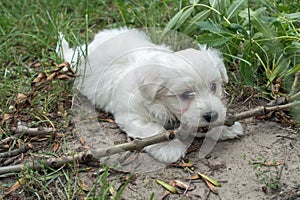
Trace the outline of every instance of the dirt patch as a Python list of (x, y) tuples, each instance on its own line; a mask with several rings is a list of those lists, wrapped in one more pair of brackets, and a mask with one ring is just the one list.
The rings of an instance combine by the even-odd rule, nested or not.
[[(166, 199), (221, 199), (225, 200), (238, 199), (295, 199), (300, 198), (300, 181), (299, 177), (300, 171), (300, 134), (294, 129), (284, 128), (278, 123), (267, 121), (257, 121), (253, 119), (249, 119), (242, 122), (246, 134), (240, 139), (218, 142), (212, 151), (206, 159), (199, 159), (197, 150), (185, 156), (195, 165), (194, 171), (203, 173), (222, 183), (222, 187), (217, 188), (219, 196), (211, 193), (205, 183), (201, 179), (191, 182), (196, 188), (184, 194), (170, 194)], [(122, 196), (125, 199), (149, 199), (154, 194), (154, 199), (158, 199), (162, 197), (165, 191), (162, 186), (156, 183), (156, 180), (162, 180), (168, 182), (173, 179), (187, 181), (190, 172), (185, 171), (181, 168), (157, 166), (157, 170), (153, 170), (152, 163), (147, 163), (144, 167), (149, 166), (151, 172), (147, 173), (137, 173), (134, 180), (129, 183)], [(126, 140), (123, 132), (116, 128), (115, 124), (106, 122), (100, 122), (94, 130), (100, 129), (107, 136), (112, 135), (114, 140)], [(88, 130), (95, 133), (87, 137), (91, 141), (96, 141), (97, 135), (96, 131)], [(198, 145), (201, 139), (196, 139), (193, 145)], [(274, 166), (272, 163), (280, 165)], [(88, 129), (92, 129), (91, 125)]]
[[(242, 122), (245, 131), (245, 135), (239, 139), (218, 142), (206, 159), (199, 159), (198, 152), (194, 151), (186, 156), (194, 165), (194, 171), (205, 174), (221, 183), (223, 187), (218, 187), (218, 195), (211, 193), (203, 180), (196, 180), (189, 183), (196, 187), (185, 195), (181, 194), (169, 194), (166, 199), (206, 199), (210, 200), (219, 199), (227, 200), (238, 199), (287, 199), (300, 199), (300, 134), (294, 129), (284, 128), (281, 124), (268, 121), (258, 121), (253, 119), (249, 119)], [(155, 181), (160, 180), (167, 182), (174, 179), (189, 182), (190, 172), (186, 171), (181, 168), (158, 166), (153, 167), (153, 163), (143, 163), (145, 167), (149, 166), (151, 172), (145, 173), (137, 173), (127, 186), (122, 195), (122, 199), (149, 199), (154, 195), (154, 199), (160, 199), (164, 195), (165, 189)], [(94, 117), (98, 119), (95, 123), (87, 122), (87, 126), (80, 126), (86, 128), (78, 131), (91, 133), (92, 134), (85, 138), (87, 143), (93, 141), (95, 146), (101, 146), (107, 144), (122, 142), (126, 142), (125, 134), (113, 123), (105, 121), (99, 122), (99, 115), (95, 113)], [(84, 184), (91, 186), (95, 183), (95, 174), (98, 168), (94, 168), (87, 172), (81, 172), (77, 175)], [(73, 135), (66, 139), (67, 148), (71, 151), (84, 149), (80, 142), (79, 138)], [(116, 188), (125, 181), (116, 179), (122, 172), (111, 170), (109, 177), (112, 183), (117, 180), (116, 184)], [(107, 136), (113, 136), (108, 140), (101, 139), (102, 136), (97, 135), (99, 128)], [(2, 184), (13, 182), (11, 179), (1, 179)], [(202, 139), (196, 139), (193, 144), (196, 146), (200, 144)], [(279, 166), (266, 166), (263, 164), (269, 164), (271, 162)], [(84, 112), (84, 113), (91, 117), (90, 113)], [(82, 133), (80, 137), (85, 136)], [(55, 187), (53, 187), (57, 194)]]
[[(296, 199), (300, 198), (300, 182), (299, 178), (300, 166), (300, 149), (299, 134), (290, 129), (281, 127), (280, 124), (272, 122), (256, 122), (252, 120), (243, 124), (245, 129), (245, 136), (237, 140), (219, 142), (214, 148), (208, 159), (199, 159), (196, 151), (186, 156), (195, 166), (195, 171), (200, 171), (207, 174), (214, 179), (222, 183), (222, 187), (218, 187), (219, 197), (211, 193), (208, 197), (208, 189), (203, 181), (198, 181), (193, 183), (197, 187), (192, 191), (188, 192), (189, 198), (182, 195), (174, 194), (169, 195), (168, 199), (222, 199), (226, 200), (233, 199)], [(156, 183), (157, 179), (167, 182), (173, 179), (185, 180), (190, 175), (181, 169), (175, 168), (166, 168), (156, 172), (139, 174), (134, 182), (129, 184), (123, 195), (124, 199), (149, 199), (153, 192), (155, 200), (163, 196), (164, 190), (161, 186)], [(262, 166), (258, 164), (267, 161), (272, 161), (283, 162), (283, 165), (273, 166)], [(269, 187), (265, 188), (267, 184), (277, 184), (277, 189), (272, 191)], [(277, 173), (279, 180), (277, 178)]]
[[(166, 198), (171, 199), (221, 199), (225, 200), (238, 199), (300, 199), (300, 134), (295, 129), (285, 128), (279, 123), (268, 121), (260, 121), (253, 119), (247, 119), (242, 122), (245, 131), (245, 135), (239, 139), (218, 142), (206, 159), (200, 159), (196, 150), (186, 156), (194, 165), (194, 171), (203, 173), (222, 183), (222, 187), (218, 187), (218, 196), (210, 192), (203, 180), (198, 180), (191, 182), (196, 188), (186, 193), (188, 195), (171, 194)], [(149, 199), (154, 193), (154, 199), (158, 199), (162, 197), (165, 191), (163, 187), (155, 182), (161, 180), (168, 182), (173, 179), (186, 181), (191, 172), (185, 171), (181, 168), (167, 167), (160, 165), (153, 166), (155, 162), (143, 163), (142, 167), (149, 168), (150, 173), (142, 173), (148, 170), (139, 168), (134, 180), (129, 183), (122, 196), (125, 199)], [(89, 133), (89, 135), (80, 135), (86, 139), (87, 144), (93, 144), (95, 148), (107, 144), (109, 145), (126, 142), (125, 134), (113, 123), (107, 122), (99, 122), (99, 115), (96, 111), (93, 115), (89, 114), (89, 119), (86, 125), (82, 123), (84, 120), (77, 120), (77, 128), (81, 128), (81, 133)], [(94, 109), (88, 107), (89, 102), (79, 109), (81, 113), (87, 113), (84, 109), (88, 108), (89, 111)], [(196, 139), (193, 144), (195, 147), (201, 145), (201, 139)], [(130, 171), (131, 166), (129, 165), (123, 168), (124, 171)], [(91, 123), (91, 116), (94, 116), (94, 123)], [(101, 161), (109, 163), (106, 159)], [(117, 160), (113, 157), (112, 161)], [(77, 117), (82, 115), (76, 114)]]

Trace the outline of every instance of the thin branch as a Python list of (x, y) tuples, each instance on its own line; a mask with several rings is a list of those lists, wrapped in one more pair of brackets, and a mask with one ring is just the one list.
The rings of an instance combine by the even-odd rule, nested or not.
[(62, 166), (68, 163), (71, 163), (75, 161), (83, 162), (84, 159), (88, 160), (91, 158), (92, 154), (89, 152), (80, 152), (72, 156), (63, 156), (63, 157), (47, 159), (46, 161), (39, 162), (35, 160), (30, 161), (32, 162), (27, 162), (24, 164), (14, 165), (2, 167), (0, 167), (0, 175), (8, 173), (17, 173), (23, 170), (24, 169), (29, 168), (27, 169), (39, 170), (46, 167), (50, 167), (57, 168)]
[(11, 136), (9, 137), (8, 137), (0, 141), (0, 145), (5, 145), (18, 138), (15, 136)]
[(22, 125), (18, 125), (17, 127), (13, 127), (12, 126), (11, 131), (17, 134), (24, 134), (30, 136), (43, 136), (48, 135), (56, 131), (54, 130), (56, 129), (50, 128), (43, 128), (45, 127), (37, 128), (30, 128), (26, 126)]
[(300, 99), (300, 92), (297, 93), (290, 96), (283, 97), (279, 97), (275, 100), (270, 101), (267, 105), (269, 107), (273, 106), (286, 104), (291, 102), (296, 101)]
[(17, 149), (9, 151), (2, 153), (0, 153), (0, 158), (5, 158), (12, 157), (18, 155), (27, 151), (31, 148), (31, 145), (30, 144), (26, 144)]
[(160, 143), (160, 142), (173, 140), (175, 138), (176, 130), (172, 131), (167, 131), (163, 133), (152, 136), (147, 138), (141, 139), (136, 139), (130, 142), (125, 143), (117, 145), (110, 147), (98, 149), (93, 152), (95, 158), (99, 158), (104, 157), (125, 151), (136, 150), (141, 150), (145, 147), (150, 145)]
[[(32, 169), (38, 170), (44, 167), (51, 167), (55, 168), (60, 167), (68, 163), (71, 163), (75, 161), (82, 163), (91, 161), (94, 158), (98, 159), (104, 157), (115, 154), (125, 151), (136, 150), (140, 150), (149, 145), (172, 140), (179, 131), (180, 133), (180, 128), (173, 131), (167, 131), (163, 133), (147, 138), (141, 139), (136, 139), (130, 142), (108, 147), (98, 149), (92, 152), (89, 151), (85, 152), (79, 152), (71, 156), (63, 156), (58, 158), (54, 158), (48, 159), (43, 162), (32, 161), (24, 164), (2, 167), (0, 167), (0, 174), (13, 173), (17, 173), (26, 167)], [(240, 113), (230, 116), (226, 118), (225, 125), (230, 125), (237, 121), (255, 116), (264, 115), (277, 110), (287, 109), (300, 104), (300, 101), (295, 101), (282, 105), (270, 106), (262, 106)], [(290, 101), (299, 97), (299, 92), (288, 99)], [(22, 131), (29, 131), (26, 129)]]
[(234, 122), (244, 119), (256, 116), (265, 115), (269, 113), (277, 110), (281, 110), (288, 109), (294, 106), (300, 105), (300, 101), (293, 101), (295, 102), (284, 104), (285, 105), (270, 106), (272, 107), (264, 106), (260, 106), (256, 108), (243, 112), (227, 117), (225, 121), (225, 125), (230, 126), (234, 124)]
[(91, 161), (95, 158), (99, 158), (104, 157), (118, 153), (131, 150), (137, 150), (142, 149), (146, 146), (164, 141), (169, 141), (175, 138), (175, 131), (166, 131), (166, 132), (141, 140), (138, 139), (131, 142), (126, 143), (99, 149), (94, 152), (89, 151), (81, 152), (75, 154), (71, 156), (64, 156), (57, 158), (51, 158), (44, 161), (40, 162), (33, 160), (24, 164), (0, 167), (0, 175), (8, 173), (17, 173), (26, 168), (37, 170), (47, 167), (57, 168), (69, 163), (73, 163), (75, 161), (81, 163), (85, 163)]

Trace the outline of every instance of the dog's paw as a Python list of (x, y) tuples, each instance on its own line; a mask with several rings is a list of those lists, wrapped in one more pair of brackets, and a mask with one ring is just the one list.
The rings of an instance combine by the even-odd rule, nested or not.
[(238, 122), (235, 122), (232, 126), (228, 127), (230, 126), (224, 126), (221, 134), (219, 138), (219, 140), (225, 140), (237, 138), (243, 135), (244, 133), (242, 125)]
[(165, 163), (170, 163), (175, 162), (185, 155), (187, 147), (181, 142), (177, 139), (174, 140), (170, 142), (165, 142), (153, 145), (148, 146), (143, 149), (146, 151), (153, 157), (159, 161)]

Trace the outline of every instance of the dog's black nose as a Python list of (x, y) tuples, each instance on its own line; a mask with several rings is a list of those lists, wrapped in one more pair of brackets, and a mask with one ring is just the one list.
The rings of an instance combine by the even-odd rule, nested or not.
[(218, 117), (218, 113), (216, 112), (208, 112), (204, 114), (203, 117), (207, 122), (212, 122), (216, 121)]

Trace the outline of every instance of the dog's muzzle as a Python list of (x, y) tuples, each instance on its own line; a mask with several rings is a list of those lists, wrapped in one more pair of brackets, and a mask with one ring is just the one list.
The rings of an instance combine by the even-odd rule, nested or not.
[(217, 120), (218, 118), (218, 113), (216, 112), (212, 112), (214, 111), (210, 112), (204, 113), (203, 117), (205, 120), (205, 121), (209, 122), (213, 122)]

